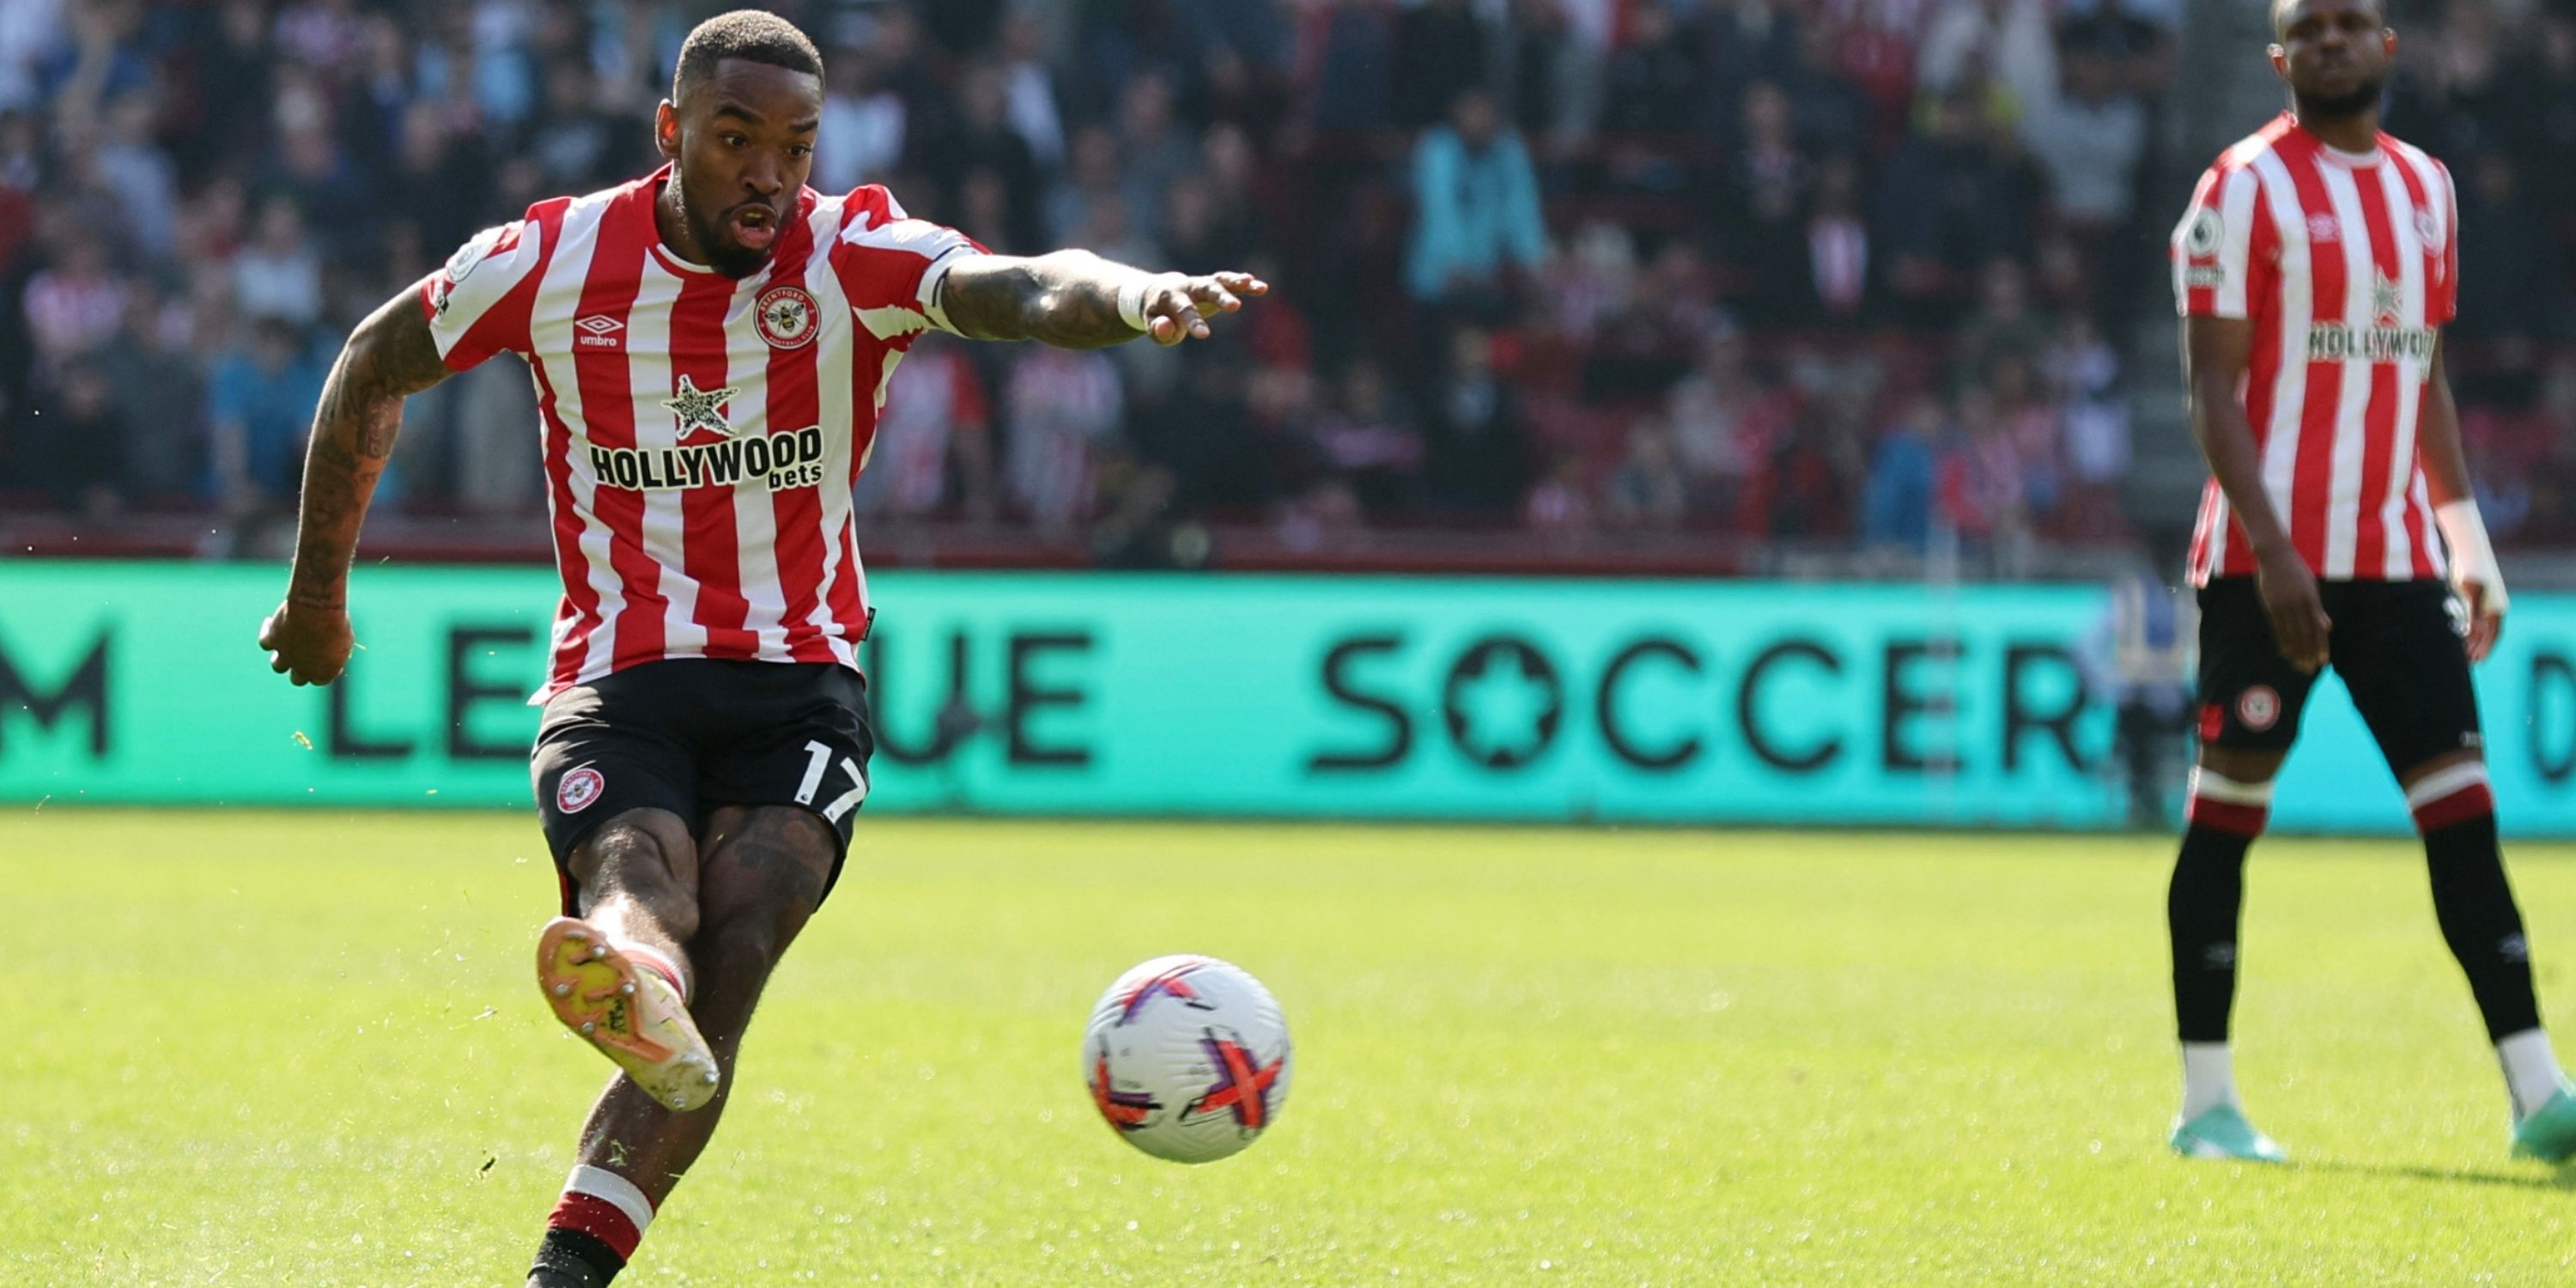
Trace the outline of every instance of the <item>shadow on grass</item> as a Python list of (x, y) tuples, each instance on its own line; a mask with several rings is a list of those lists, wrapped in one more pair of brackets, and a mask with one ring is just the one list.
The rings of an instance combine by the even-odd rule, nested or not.
[(2380, 1164), (2328, 1160), (2298, 1162), (2292, 1166), (2299, 1171), (2383, 1178), (2543, 1190), (2576, 1191), (2576, 1167), (2560, 1166), (2543, 1172), (2452, 1169), (2416, 1165)]

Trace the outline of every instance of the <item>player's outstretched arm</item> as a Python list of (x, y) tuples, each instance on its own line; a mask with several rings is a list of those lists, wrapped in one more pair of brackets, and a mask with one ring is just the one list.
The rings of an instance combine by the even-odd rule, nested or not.
[(1066, 250), (1036, 257), (980, 255), (957, 261), (940, 285), (940, 306), (959, 331), (975, 339), (1034, 340), (1065, 348), (1096, 348), (1122, 343), (1146, 334), (1165, 346), (1211, 336), (1208, 317), (1240, 310), (1246, 299), (1266, 294), (1269, 285), (1248, 274), (1231, 271), (1197, 277), (1176, 272), (1153, 273), (1109, 261), (1084, 250)]
[(2295, 665), (2313, 673), (2327, 663), (2330, 626), (2313, 573), (2305, 565), (2262, 483), (2259, 453), (2238, 392), (2251, 363), (2252, 324), (2247, 320), (2195, 315), (2184, 320), (2183, 345), (2190, 419), (2196, 441), (2258, 561), (2258, 584), (2279, 652)]
[(443, 381), (450, 373), (438, 350), (415, 290), (406, 290), (368, 317), (348, 339), (325, 384), (312, 429), (304, 471), (296, 550), (286, 600), (263, 625), (259, 642), (269, 652), (271, 667), (299, 684), (328, 684), (342, 673), (353, 645), (346, 605), (346, 585), (363, 517), (397, 438), (403, 399)]

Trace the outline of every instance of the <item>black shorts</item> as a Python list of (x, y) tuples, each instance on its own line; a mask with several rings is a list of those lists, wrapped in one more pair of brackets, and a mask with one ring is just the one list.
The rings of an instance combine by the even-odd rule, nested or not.
[(874, 748), (862, 676), (836, 664), (673, 659), (641, 664), (566, 690), (546, 703), (532, 756), (532, 776), (542, 824), (562, 881), (567, 916), (578, 912), (566, 862), (597, 824), (634, 808), (655, 808), (675, 814), (700, 833), (711, 811), (725, 805), (780, 805), (806, 808), (831, 825), (840, 843), (825, 895), (838, 875), (859, 806), (868, 793), (867, 766)]
[[(2330, 661), (2393, 770), (2403, 772), (2443, 754), (2483, 747), (2464, 639), (2465, 620), (2456, 614), (2450, 588), (2436, 580), (2398, 582), (2320, 581), (2324, 609), (2331, 622)], [(2314, 678), (2291, 665), (2278, 651), (2254, 578), (2217, 578), (2200, 591), (2199, 737), (2206, 745), (2284, 752), (2293, 744)]]

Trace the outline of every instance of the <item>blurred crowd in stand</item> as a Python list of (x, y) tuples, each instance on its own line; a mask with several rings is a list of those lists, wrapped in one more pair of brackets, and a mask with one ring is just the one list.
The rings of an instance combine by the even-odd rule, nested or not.
[[(1391, 529), (1689, 533), (1903, 551), (2125, 540), (2119, 486), (2131, 462), (2130, 340), (2157, 317), (2168, 211), (2141, 195), (2179, 159), (2158, 156), (2181, 0), (810, 0), (771, 5), (813, 33), (830, 68), (815, 186), (886, 183), (909, 208), (1015, 253), (1076, 244), (1143, 265), (1257, 270), (1280, 290), (1209, 346), (1081, 354), (930, 339), (902, 367), (859, 494), (870, 525), (960, 524), (1088, 543), (1104, 560), (1165, 562), (1176, 523), (1268, 524), (1293, 546)], [(547, 196), (619, 183), (655, 166), (647, 124), (687, 27), (717, 6), (662, 0), (12, 0), (0, 9), (0, 513), (198, 514), (227, 549), (291, 511), (301, 444), (327, 364), (348, 327), (472, 235)], [(2576, 143), (2576, 16), (2526, 0), (2454, 0), (2413, 14), (2388, 124), (2447, 158), (2462, 187), (2464, 304), (2452, 354), (2491, 523), (2506, 542), (2576, 540), (2576, 326), (2566, 287), (2576, 232)], [(506, 357), (415, 401), (379, 512), (413, 517), (524, 517), (542, 509), (526, 370)]]
[[(771, 4), (814, 35), (830, 70), (814, 185), (887, 184), (907, 207), (1012, 252), (1079, 245), (1143, 265), (1256, 270), (1280, 289), (1210, 346), (1075, 353), (929, 339), (903, 365), (859, 493), (870, 525), (963, 524), (1086, 543), (1109, 562), (1167, 562), (1176, 524), (1267, 524), (1292, 545), (1385, 529), (1687, 532), (1895, 549), (2120, 538), (2116, 487), (2131, 457), (2124, 346), (2162, 272), (2163, 211), (2146, 205), (2180, 0), (886, 0)], [(326, 367), (346, 329), (473, 234), (547, 196), (617, 184), (655, 166), (647, 124), (686, 29), (717, 6), (661, 0), (12, 0), (0, 9), (0, 512), (205, 515), (212, 545), (238, 549), (291, 511), (302, 441)], [(2479, 4), (2400, 90), (2400, 118), (2454, 152), (2478, 207), (2467, 218), (2472, 319), (2528, 344), (2526, 358), (2479, 375), (2499, 392), (2479, 431), (2504, 454), (2553, 462), (2576, 406), (2576, 372), (2548, 360), (2557, 296), (2502, 287), (2482, 266), (2556, 251), (2565, 174), (2513, 159), (2550, 145), (2571, 74), (2515, 75), (2515, 58), (2568, 59), (2569, 28), (2552, 17), (2530, 41)], [(506, 357), (414, 401), (379, 514), (521, 518), (542, 509), (526, 369)], [(2531, 523), (2563, 522), (2544, 470), (2518, 472)]]

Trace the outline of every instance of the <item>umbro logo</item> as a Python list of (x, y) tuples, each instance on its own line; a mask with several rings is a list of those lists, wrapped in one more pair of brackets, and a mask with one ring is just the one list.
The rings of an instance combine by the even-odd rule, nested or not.
[(573, 324), (574, 328), (583, 333), (575, 338), (576, 345), (584, 347), (617, 347), (620, 343), (616, 334), (625, 330), (625, 324), (620, 320), (603, 315), (594, 315), (578, 319)]

